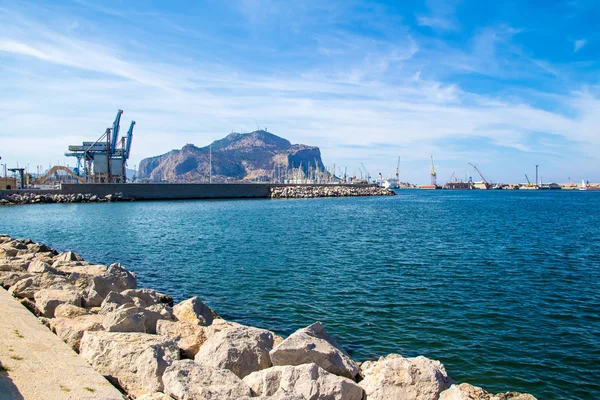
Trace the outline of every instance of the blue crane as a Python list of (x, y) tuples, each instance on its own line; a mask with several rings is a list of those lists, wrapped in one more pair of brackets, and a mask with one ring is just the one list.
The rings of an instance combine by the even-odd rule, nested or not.
[(123, 114), (123, 110), (119, 109), (117, 115), (113, 124), (111, 141), (111, 145), (109, 151), (112, 156), (115, 153), (118, 137), (120, 127), (120, 123), (121, 115)]
[(133, 132), (133, 129), (136, 122), (131, 120), (131, 124), (127, 133), (126, 146), (124, 150), (123, 156), (124, 160), (128, 160), (129, 158), (131, 145)]

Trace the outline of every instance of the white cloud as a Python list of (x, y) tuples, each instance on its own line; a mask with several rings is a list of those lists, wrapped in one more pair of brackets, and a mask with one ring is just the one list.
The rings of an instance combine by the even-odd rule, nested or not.
[(577, 52), (587, 44), (587, 40), (583, 39), (579, 39), (581, 40), (575, 40), (574, 43), (574, 48), (573, 52)]

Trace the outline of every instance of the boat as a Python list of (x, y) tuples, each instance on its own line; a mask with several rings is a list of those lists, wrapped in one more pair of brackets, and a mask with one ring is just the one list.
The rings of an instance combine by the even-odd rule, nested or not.
[(582, 178), (582, 183), (580, 188), (578, 189), (581, 190), (587, 190), (588, 188), (586, 183)]
[(380, 185), (387, 189), (394, 189), (399, 187), (399, 183), (397, 179), (388, 178), (388, 179), (383, 180), (382, 184)]

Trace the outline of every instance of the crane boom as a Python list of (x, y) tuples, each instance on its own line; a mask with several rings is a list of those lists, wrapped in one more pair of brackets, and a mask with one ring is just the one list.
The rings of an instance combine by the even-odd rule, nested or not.
[(468, 164), (471, 165), (480, 176), (482, 179), (487, 188), (490, 184), (485, 178), (480, 171), (474, 164), (470, 163)]
[(118, 140), (118, 136), (120, 127), (120, 123), (121, 115), (123, 114), (123, 110), (119, 109), (117, 115), (113, 124), (111, 142), (110, 150), (109, 151), (111, 155), (115, 153), (116, 147)]
[(399, 176), (400, 160), (400, 155), (398, 158), (396, 172), (396, 179), (398, 182), (399, 185)]
[(131, 124), (127, 133), (126, 146), (124, 152), (124, 158), (125, 160), (129, 159), (131, 145), (134, 126), (136, 122), (131, 120)]
[(362, 162), (360, 163), (365, 172), (366, 175), (367, 183), (370, 183), (370, 175), (363, 163)]
[(528, 183), (528, 185), (531, 185), (530, 179), (528, 177), (526, 173), (525, 175), (526, 179)]

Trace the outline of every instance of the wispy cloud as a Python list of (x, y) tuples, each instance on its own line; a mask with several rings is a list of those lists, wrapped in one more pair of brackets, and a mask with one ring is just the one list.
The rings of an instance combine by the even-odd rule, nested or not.
[(419, 25), (441, 30), (457, 30), (460, 26), (455, 16), (456, 8), (460, 2), (460, 0), (427, 0), (426, 3), (429, 10), (428, 14), (417, 15), (416, 17)]
[(574, 43), (574, 48), (573, 52), (577, 52), (587, 44), (587, 40), (583, 39), (579, 39), (581, 40), (575, 40)]

